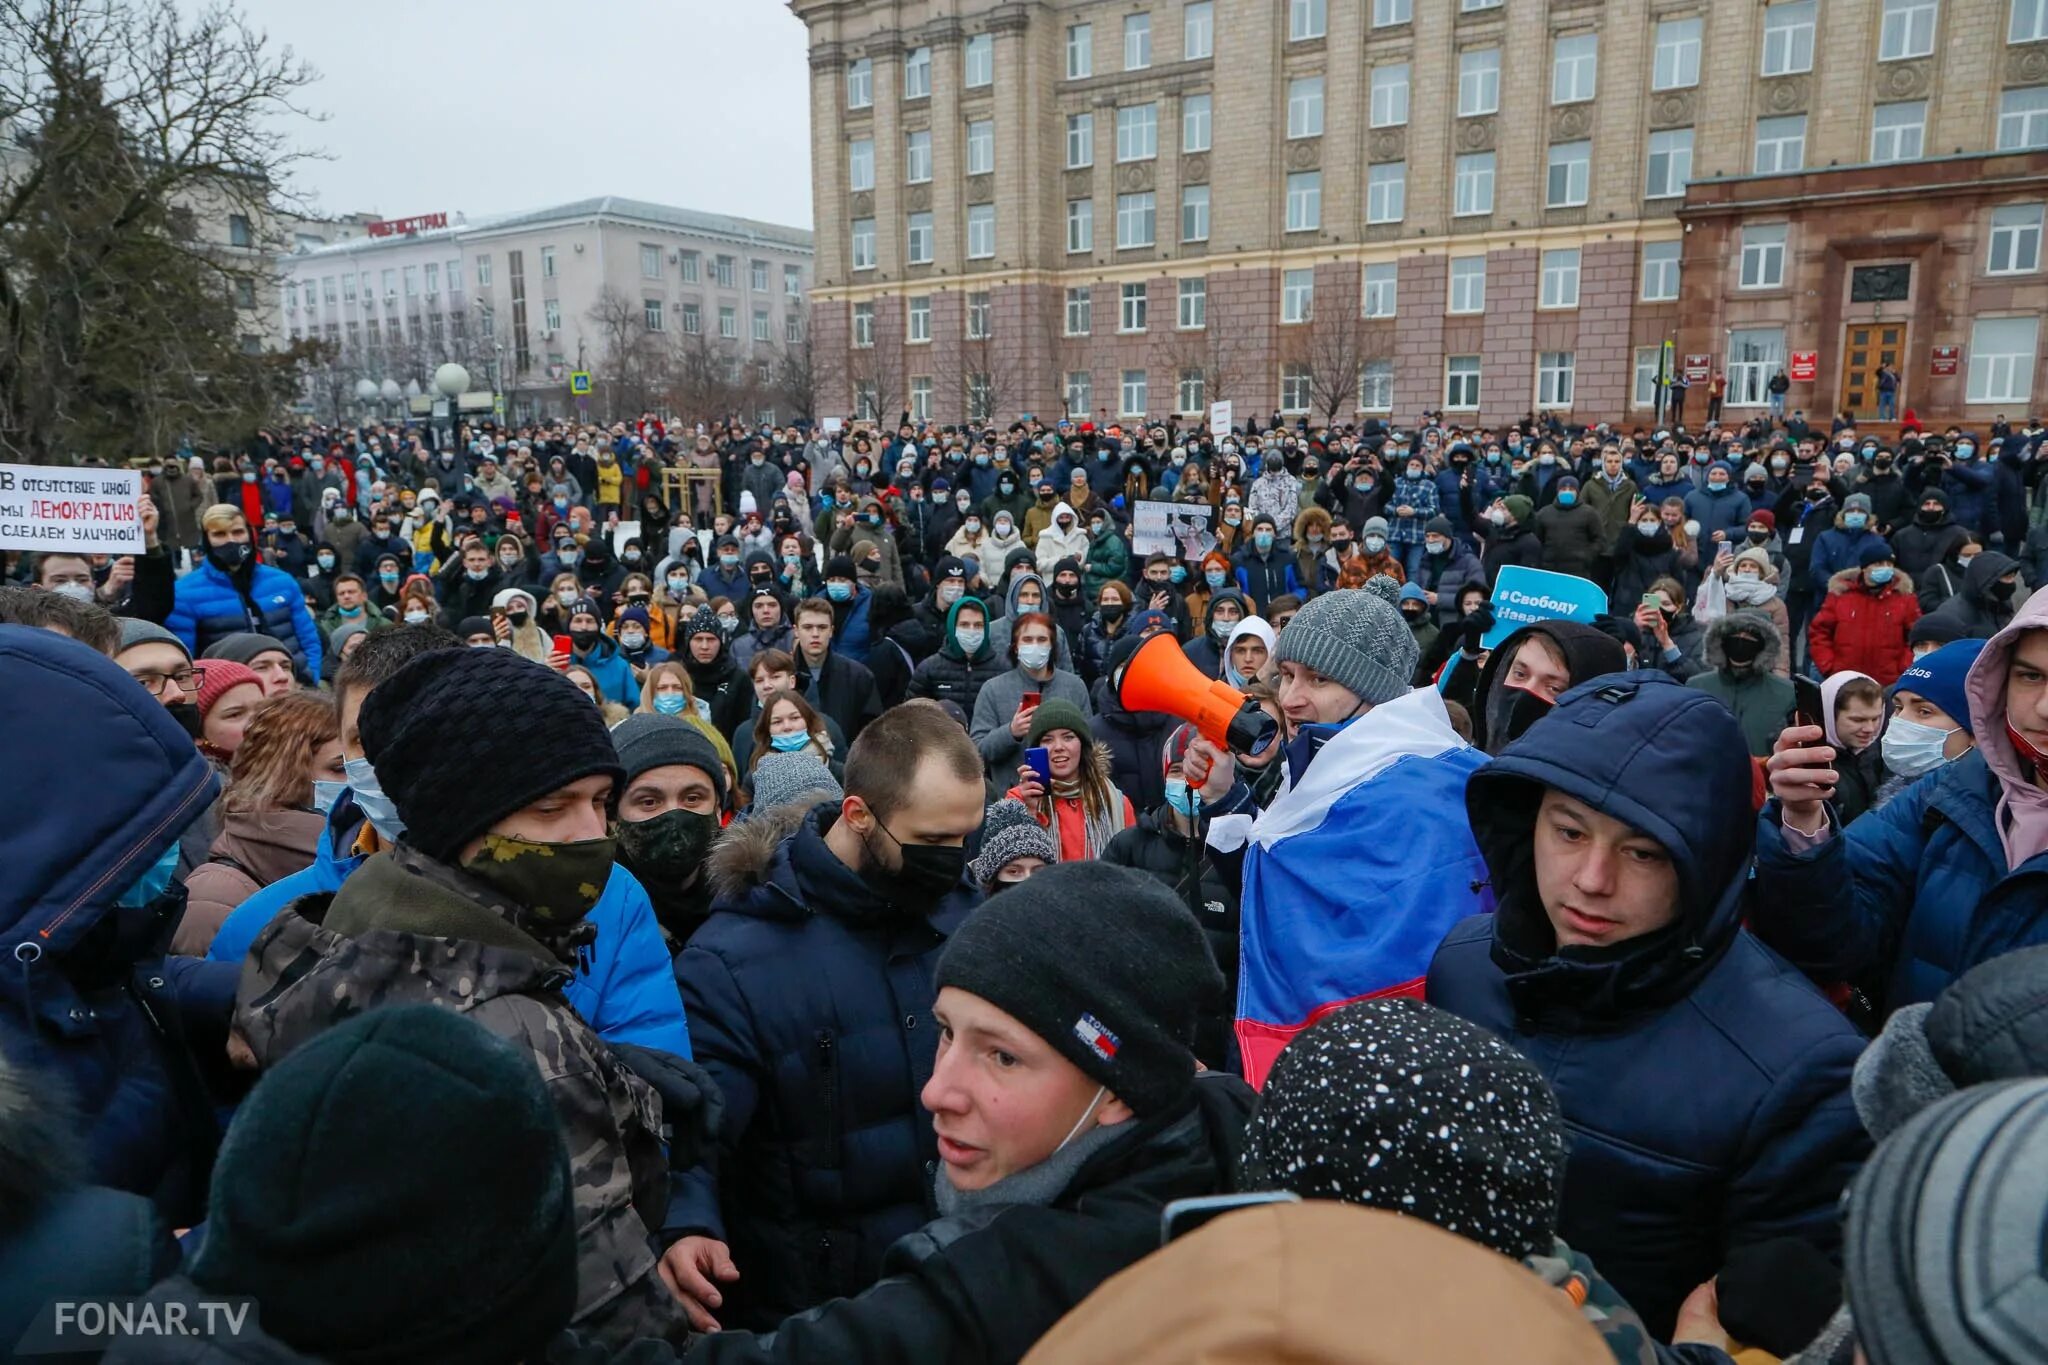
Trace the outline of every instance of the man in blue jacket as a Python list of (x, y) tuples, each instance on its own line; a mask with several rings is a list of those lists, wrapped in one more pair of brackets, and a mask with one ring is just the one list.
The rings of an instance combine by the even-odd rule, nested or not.
[(1574, 1137), (1564, 1179), (1559, 1235), (1598, 1264), (1659, 1340), (1669, 1340), (1681, 1302), (1722, 1268), (1732, 1249), (1788, 1236), (1836, 1250), (1841, 1192), (1870, 1147), (1848, 1089), (1863, 1038), (1807, 979), (1743, 928), (1753, 825), (1748, 817), (1751, 767), (1738, 725), (1722, 703), (1653, 672), (1607, 674), (1582, 683), (1469, 781), (1465, 807), (1497, 895), (1496, 913), (1463, 921), (1444, 939), (1429, 969), (1426, 999), (1490, 1030), (1532, 1059), (1550, 1081)]
[(228, 635), (250, 632), (268, 634), (290, 649), (295, 673), (307, 682), (320, 677), (323, 655), (321, 638), (299, 584), (282, 570), (258, 562), (244, 514), (229, 504), (210, 507), (201, 517), (206, 543), (205, 559), (175, 583), (173, 608), (163, 624), (182, 640), (195, 658)]
[(604, 699), (631, 709), (639, 704), (639, 687), (632, 666), (616, 641), (603, 634), (603, 610), (596, 597), (586, 596), (576, 600), (570, 609), (568, 632), (572, 645), (571, 662), (589, 671)]

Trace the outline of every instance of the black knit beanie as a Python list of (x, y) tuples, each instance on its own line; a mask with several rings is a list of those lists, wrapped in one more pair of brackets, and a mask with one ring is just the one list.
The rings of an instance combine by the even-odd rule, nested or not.
[(480, 1025), (446, 1008), (413, 1004), (372, 1009), (305, 1042), (263, 1077), (239, 1110), (219, 1150), (202, 1244), (188, 1267), (191, 1280), (209, 1292), (254, 1296), (264, 1331), (309, 1356), (340, 1362), (436, 1360), (456, 1365), (536, 1358), (572, 1315), (579, 1287), (573, 1178), (555, 1107), (530, 1057)]
[(1142, 1116), (1167, 1109), (1189, 1093), (1196, 1069), (1191, 1047), (1197, 1014), (1221, 1003), (1225, 986), (1193, 913), (1153, 877), (1122, 867), (1089, 860), (1047, 867), (990, 902), (955, 930), (936, 967), (935, 990), (953, 985), (1006, 1011)]
[(1414, 1000), (1394, 998), (1355, 1003), (1334, 1011), (1299, 1034), (1276, 1059), (1247, 1132), (1241, 1169), (1244, 1189), (1286, 1189), (1307, 1198), (1334, 1199), (1411, 1215), (1516, 1259), (1551, 1250), (1565, 1150), (1564, 1128), (1555, 1097), (1538, 1068), (1498, 1038), (1461, 1018)]
[(416, 657), (366, 695), (358, 721), (365, 753), (406, 825), (406, 841), (431, 858), (454, 863), (462, 847), (502, 818), (571, 783), (599, 773), (619, 779), (623, 770), (598, 708), (562, 674), (506, 649), (436, 649)]

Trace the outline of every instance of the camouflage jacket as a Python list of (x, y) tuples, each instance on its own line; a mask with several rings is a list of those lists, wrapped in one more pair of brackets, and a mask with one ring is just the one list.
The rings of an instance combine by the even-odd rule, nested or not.
[(1671, 1346), (1656, 1341), (1634, 1309), (1600, 1276), (1591, 1259), (1555, 1238), (1551, 1254), (1526, 1257), (1523, 1264), (1566, 1295), (1600, 1335), (1619, 1365), (1734, 1365), (1729, 1356), (1715, 1347), (1698, 1344)]
[[(475, 934), (438, 937), (422, 931), (440, 920), (451, 928), (472, 927), (497, 893), (477, 880), (401, 849), (371, 857), (333, 897), (311, 896), (292, 904), (259, 935), (243, 965), (233, 1023), (263, 1068), (327, 1028), (379, 1005), (427, 1003), (456, 1009), (531, 1054), (558, 1110), (571, 1160), (578, 1217), (579, 1285), (575, 1323), (581, 1331), (621, 1342), (639, 1336), (684, 1337), (681, 1311), (658, 1278), (650, 1234), (660, 1223), (668, 1195), (659, 1098), (649, 1086), (618, 1061), (560, 993), (571, 971), (539, 942), (501, 927), (490, 944)], [(324, 927), (329, 921), (351, 925), (352, 936)], [(483, 1192), (484, 1197), (518, 1197), (507, 1192)]]

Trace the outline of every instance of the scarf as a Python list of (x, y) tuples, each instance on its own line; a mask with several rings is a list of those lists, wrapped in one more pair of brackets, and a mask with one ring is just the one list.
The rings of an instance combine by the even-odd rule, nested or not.
[(1729, 600), (1744, 606), (1754, 606), (1770, 600), (1776, 593), (1775, 585), (1762, 579), (1742, 579), (1730, 577), (1726, 582), (1726, 593)]
[(1083, 833), (1089, 859), (1099, 858), (1109, 842), (1122, 828), (1123, 797), (1118, 788), (1104, 774), (1101, 779), (1106, 798), (1103, 809), (1091, 812), (1082, 783), (1078, 777), (1067, 781), (1054, 780), (1051, 791), (1055, 800), (1054, 819), (1059, 820), (1067, 803), (1083, 820)]
[(948, 1177), (942, 1162), (934, 1177), (935, 1206), (942, 1218), (992, 1211), (1009, 1206), (1048, 1207), (1065, 1192), (1083, 1165), (1096, 1154), (1130, 1130), (1126, 1124), (1099, 1125), (1071, 1141), (1035, 1165), (1014, 1172), (981, 1189), (969, 1191), (956, 1190)]

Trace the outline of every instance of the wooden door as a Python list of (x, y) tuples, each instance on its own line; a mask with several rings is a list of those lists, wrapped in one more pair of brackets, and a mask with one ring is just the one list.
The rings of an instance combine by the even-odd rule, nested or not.
[(1877, 377), (1880, 365), (1887, 364), (1903, 379), (1905, 325), (1899, 324), (1852, 324), (1846, 328), (1840, 406), (1858, 418), (1875, 420), (1879, 414)]

